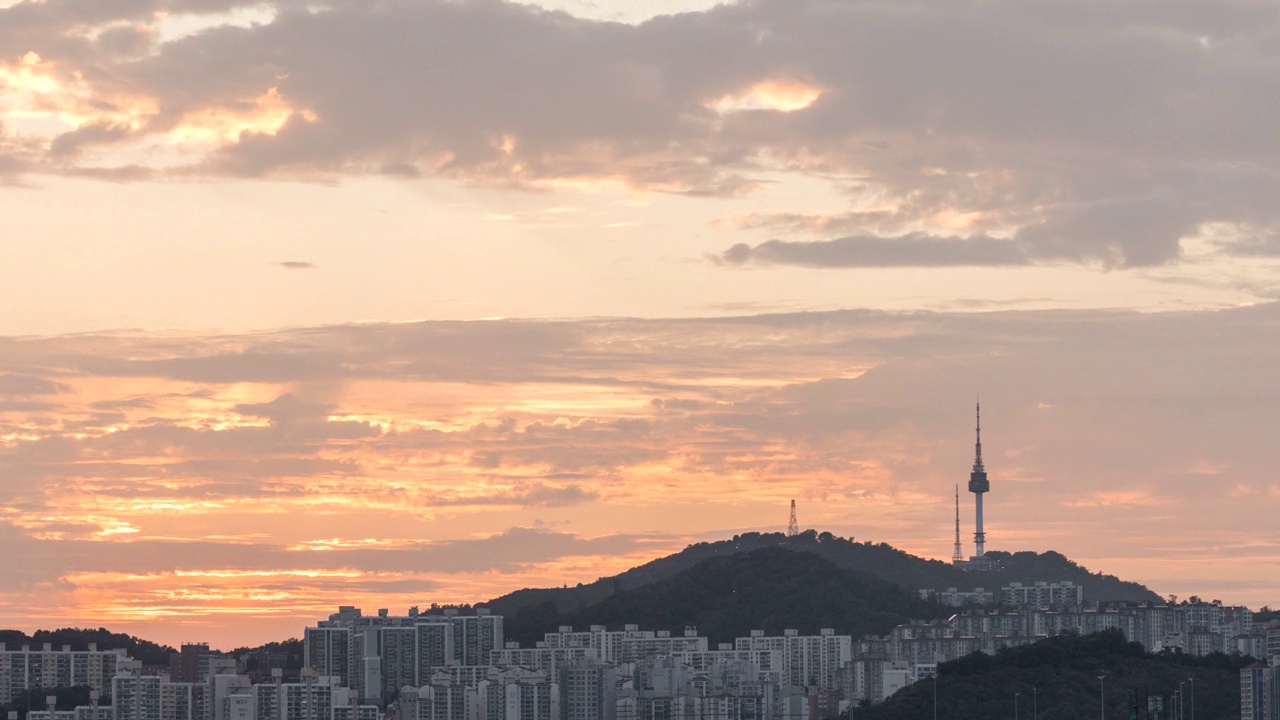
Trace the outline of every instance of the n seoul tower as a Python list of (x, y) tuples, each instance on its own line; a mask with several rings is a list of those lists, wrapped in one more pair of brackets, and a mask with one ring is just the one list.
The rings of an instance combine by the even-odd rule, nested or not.
[(982, 563), (985, 559), (984, 553), (985, 537), (983, 521), (983, 495), (991, 489), (983, 463), (982, 454), (980, 419), (980, 402), (976, 407), (976, 431), (975, 458), (968, 486), (969, 491), (975, 494), (976, 502), (976, 523), (974, 537), (976, 549), (976, 553), (973, 560), (978, 563)]

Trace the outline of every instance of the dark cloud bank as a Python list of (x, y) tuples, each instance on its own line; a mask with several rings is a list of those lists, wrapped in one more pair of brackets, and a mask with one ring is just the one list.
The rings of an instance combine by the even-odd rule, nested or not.
[[(848, 0), (757, 0), (628, 25), (590, 21), (504, 2), (277, 2), (275, 21), (252, 27), (223, 27), (157, 46), (121, 25), (93, 41), (81, 30), (117, 21), (144, 22), (155, 10), (213, 12), (240, 4), (63, 1), (19, 4), (0, 13), (0, 47), (39, 54), (66, 79), (78, 72), (101, 97), (146, 97), (158, 110), (135, 130), (90, 123), (56, 139), (44, 150), (15, 141), (0, 146), (0, 172), (66, 172), (149, 178), (149, 169), (82, 167), (74, 160), (81, 151), (166, 132), (201, 111), (236, 111), (272, 88), (297, 113), (274, 134), (246, 133), (185, 173), (261, 177), (332, 177), (383, 172), (516, 186), (563, 179), (619, 178), (636, 187), (704, 195), (749, 192), (761, 170), (776, 169), (845, 179), (893, 201), (894, 208), (869, 238), (858, 232), (826, 244), (781, 241), (726, 251), (722, 261), (834, 266), (1013, 264), (1061, 259), (1132, 268), (1177, 260), (1180, 239), (1207, 222), (1231, 223), (1249, 237), (1277, 225), (1280, 94), (1273, 92), (1280, 10), (1273, 3), (1216, 1), (1176, 7), (1161, 3), (879, 2)], [(763, 81), (804, 84), (823, 90), (812, 106), (790, 113), (760, 110), (721, 114), (714, 103)], [(1018, 233), (1011, 244), (985, 237), (928, 238), (911, 235), (910, 225), (943, 212), (977, 213)], [(1239, 254), (1275, 256), (1276, 243), (1245, 241)]]

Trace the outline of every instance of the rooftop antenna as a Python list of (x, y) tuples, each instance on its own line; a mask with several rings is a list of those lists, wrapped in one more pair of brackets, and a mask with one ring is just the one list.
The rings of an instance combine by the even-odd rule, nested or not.
[(959, 494), (958, 483), (955, 487), (955, 537), (953, 557), (953, 564), (959, 564), (963, 562), (963, 554), (961, 542), (960, 530)]
[(799, 535), (796, 509), (796, 502), (792, 498), (790, 508), (790, 515), (787, 536), (792, 537)]

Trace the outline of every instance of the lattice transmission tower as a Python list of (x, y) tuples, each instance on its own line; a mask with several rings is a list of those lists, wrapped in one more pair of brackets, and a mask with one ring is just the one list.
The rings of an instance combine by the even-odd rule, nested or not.
[(790, 516), (787, 534), (791, 537), (797, 536), (799, 534), (796, 510), (796, 502), (792, 498), (790, 508)]
[(958, 485), (956, 485), (955, 514), (955, 538), (953, 556), (953, 564), (959, 564), (964, 561), (961, 541), (960, 530), (959, 502)]

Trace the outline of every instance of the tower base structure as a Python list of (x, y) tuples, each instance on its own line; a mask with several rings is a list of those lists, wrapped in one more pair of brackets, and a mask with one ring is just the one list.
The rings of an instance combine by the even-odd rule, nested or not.
[(986, 571), (998, 569), (997, 563), (991, 558), (985, 554), (981, 556), (972, 556), (966, 560), (952, 563), (954, 566), (967, 571)]

